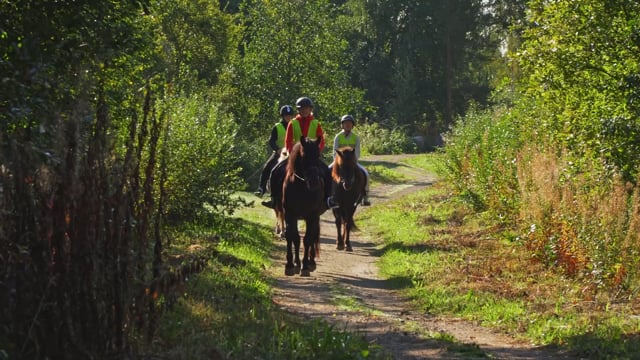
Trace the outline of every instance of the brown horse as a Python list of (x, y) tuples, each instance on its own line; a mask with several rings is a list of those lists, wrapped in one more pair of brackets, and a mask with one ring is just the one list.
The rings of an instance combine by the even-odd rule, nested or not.
[(332, 175), (334, 191), (333, 198), (340, 206), (333, 210), (337, 232), (337, 250), (344, 250), (346, 245), (346, 251), (352, 251), (352, 247), (350, 241), (350, 233), (354, 224), (353, 216), (364, 193), (366, 179), (364, 174), (358, 166), (356, 155), (354, 150), (350, 147), (346, 147), (337, 150), (332, 170)]
[[(285, 222), (285, 237), (287, 241), (287, 262), (285, 268), (285, 274), (289, 276), (300, 271), (301, 276), (307, 276), (316, 269), (315, 256), (319, 255), (320, 237), (320, 216), (327, 209), (324, 203), (324, 175), (326, 171), (326, 165), (322, 163), (320, 157), (319, 140), (312, 141), (302, 137), (300, 142), (294, 145), (289, 155), (283, 187), (282, 204)], [(300, 236), (298, 228), (298, 220), (305, 220), (306, 230), (304, 236), (304, 254), (302, 262), (302, 269), (300, 269)], [(294, 258), (293, 248), (295, 248), (295, 263)]]

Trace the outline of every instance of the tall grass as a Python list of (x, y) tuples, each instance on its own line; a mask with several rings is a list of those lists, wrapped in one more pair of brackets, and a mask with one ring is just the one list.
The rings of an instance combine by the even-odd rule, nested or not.
[(518, 175), (522, 202), (520, 212), (521, 223), (529, 229), (524, 236), (527, 247), (535, 257), (548, 264), (562, 269), (566, 274), (583, 278), (586, 284), (585, 297), (595, 297), (599, 290), (604, 290), (607, 301), (619, 301), (621, 297), (628, 297), (638, 292), (638, 243), (640, 215), (637, 210), (640, 200), (637, 186), (622, 181), (618, 174), (608, 177), (602, 172), (603, 165), (594, 161), (581, 173), (570, 173), (571, 164), (558, 156), (556, 151), (523, 149), (519, 162)]
[[(465, 318), (540, 344), (557, 344), (585, 358), (636, 358), (640, 352), (636, 335), (640, 327), (640, 322), (636, 316), (638, 305), (634, 289), (622, 290), (606, 282), (597, 283), (589, 272), (582, 271), (570, 276), (559, 263), (548, 263), (533, 255), (532, 238), (525, 236), (531, 229), (518, 223), (509, 225), (494, 216), (487, 216), (490, 211), (478, 212), (452, 189), (460, 184), (440, 181), (425, 190), (377, 206), (360, 215), (359, 224), (374, 237), (383, 239), (380, 265), (383, 273), (425, 313)], [(531, 167), (530, 181), (539, 185), (539, 190), (530, 183), (519, 215), (540, 214), (541, 218), (554, 216), (556, 201), (567, 195), (563, 190), (558, 162), (550, 155), (534, 157), (539, 166)], [(611, 212), (607, 219), (618, 219), (616, 211), (621, 204), (615, 191), (608, 199), (601, 197), (601, 208)], [(577, 237), (565, 236), (566, 240), (574, 240), (576, 249), (580, 248), (583, 254), (595, 253), (595, 243), (589, 246)], [(575, 214), (597, 214), (587, 207), (573, 210)], [(411, 212), (411, 221), (401, 221)], [(566, 221), (565, 227), (580, 224)], [(624, 199), (625, 195), (620, 191), (619, 198)], [(634, 277), (626, 276), (627, 282)]]
[(458, 197), (467, 201), (477, 211), (484, 211), (499, 222), (515, 231), (533, 257), (549, 267), (557, 269), (566, 275), (583, 279), (588, 284), (585, 298), (603, 297), (607, 301), (615, 302), (633, 297), (639, 290), (639, 275), (636, 269), (640, 260), (638, 246), (639, 202), (637, 185), (623, 181), (623, 174), (610, 166), (594, 153), (578, 158), (565, 149), (546, 142), (533, 135), (534, 129), (522, 128), (514, 110), (499, 109), (487, 111), (472, 111), (448, 134), (445, 161), (448, 179), (453, 185)]

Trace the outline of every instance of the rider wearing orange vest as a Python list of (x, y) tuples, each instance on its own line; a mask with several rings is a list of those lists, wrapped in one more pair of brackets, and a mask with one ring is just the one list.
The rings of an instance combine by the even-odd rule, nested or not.
[[(296, 102), (296, 107), (299, 113), (294, 119), (290, 121), (286, 131), (285, 140), (285, 146), (288, 152), (290, 152), (294, 144), (300, 141), (302, 136), (312, 139), (320, 139), (319, 148), (321, 152), (325, 147), (323, 132), (320, 122), (314, 118), (313, 109), (313, 102), (307, 97), (301, 97)], [(274, 198), (282, 195), (280, 186), (284, 179), (284, 162), (276, 165), (271, 173), (272, 183), (279, 184), (271, 188), (271, 200), (262, 202), (262, 205), (272, 208), (275, 206)], [(326, 168), (325, 175), (325, 197), (328, 208), (336, 208), (338, 206), (331, 196), (332, 190), (331, 174), (327, 166)]]
[(280, 150), (284, 147), (286, 131), (288, 125), (294, 113), (293, 108), (289, 105), (283, 105), (280, 109), (281, 120), (273, 126), (270, 137), (268, 142), (271, 149), (273, 150), (270, 156), (264, 165), (262, 170), (259, 182), (259, 186), (255, 194), (256, 195), (261, 197), (265, 191), (267, 181), (272, 170), (277, 163), (280, 156)]
[(292, 120), (287, 128), (285, 139), (285, 145), (288, 151), (290, 151), (295, 143), (300, 141), (301, 135), (312, 139), (322, 138), (321, 139), (319, 146), (321, 152), (325, 145), (322, 127), (317, 119), (315, 119), (312, 110), (313, 106), (311, 100), (305, 97), (298, 99), (296, 104), (299, 114)]

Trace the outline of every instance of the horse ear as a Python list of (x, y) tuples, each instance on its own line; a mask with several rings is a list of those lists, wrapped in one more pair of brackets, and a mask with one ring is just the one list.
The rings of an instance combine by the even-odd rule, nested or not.
[(343, 156), (343, 152), (340, 150), (336, 150), (337, 155), (342, 158)]
[(304, 144), (305, 142), (306, 144), (306, 138), (303, 136), (301, 136), (300, 141), (300, 143)]

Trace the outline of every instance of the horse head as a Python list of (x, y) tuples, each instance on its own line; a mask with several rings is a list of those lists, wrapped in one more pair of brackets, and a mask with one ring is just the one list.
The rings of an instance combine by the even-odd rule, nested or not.
[(316, 190), (324, 185), (323, 178), (323, 174), (320, 161), (320, 148), (319, 146), (321, 139), (311, 140), (302, 136), (300, 142), (294, 145), (289, 155), (289, 162), (287, 168), (287, 178), (289, 182), (293, 182), (297, 179), (304, 181), (309, 191)]
[(332, 176), (335, 182), (342, 186), (345, 191), (349, 191), (352, 187), (356, 180), (357, 162), (355, 151), (350, 147), (347, 147), (336, 150), (337, 157), (336, 157), (332, 171)]

